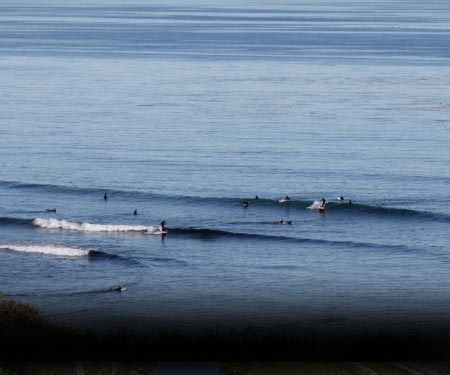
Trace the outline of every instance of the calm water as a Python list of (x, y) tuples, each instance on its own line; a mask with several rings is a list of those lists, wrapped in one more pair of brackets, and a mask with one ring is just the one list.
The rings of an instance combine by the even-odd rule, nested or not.
[[(367, 329), (366, 322), (388, 321), (389, 328), (404, 325), (424, 330), (435, 324), (449, 326), (450, 294), (450, 150), (450, 30), (448, 1), (387, 1), (178, 1), (174, 2), (132, 1), (54, 1), (1, 1), (0, 10), (0, 292), (32, 304), (56, 321), (100, 329), (123, 326), (130, 328), (172, 326), (251, 324), (260, 327), (317, 327), (321, 329)], [(306, 208), (323, 197), (331, 201), (324, 214)], [(164, 218), (168, 225), (167, 237), (151, 233)], [(353, 205), (336, 202), (338, 194), (353, 200)], [(277, 203), (286, 193), (294, 200), (288, 204)], [(128, 287), (124, 293), (110, 291), (119, 284)], [(280, 219), (291, 220), (293, 225), (273, 225)], [(247, 199), (250, 203), (246, 209), (240, 204)], [(56, 208), (57, 214), (44, 212)]]

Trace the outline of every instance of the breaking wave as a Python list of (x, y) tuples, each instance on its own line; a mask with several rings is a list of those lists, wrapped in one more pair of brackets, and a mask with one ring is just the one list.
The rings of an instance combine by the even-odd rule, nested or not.
[(0, 245), (0, 250), (6, 250), (20, 252), (32, 253), (36, 253), (60, 256), (69, 257), (85, 257), (89, 256), (92, 250), (83, 249), (72, 247), (59, 246), (47, 245), (25, 245), (5, 244)]
[(85, 222), (73, 222), (64, 220), (50, 219), (37, 218), (33, 220), (33, 225), (37, 227), (51, 229), (60, 229), (76, 231), (91, 232), (142, 232), (150, 234), (161, 234), (161, 228), (158, 226), (144, 226), (140, 225), (138, 226), (124, 225), (102, 224), (96, 224)]
[(129, 258), (123, 257), (119, 255), (111, 254), (100, 251), (67, 246), (33, 244), (0, 244), (0, 251), (3, 250), (19, 252), (41, 254), (64, 257), (75, 258), (85, 258), (92, 261), (111, 260), (123, 261), (129, 263), (139, 263)]

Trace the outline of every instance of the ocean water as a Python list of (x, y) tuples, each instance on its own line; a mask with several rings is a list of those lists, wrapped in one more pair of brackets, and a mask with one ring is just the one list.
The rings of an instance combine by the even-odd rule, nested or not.
[[(182, 329), (243, 326), (347, 332), (370, 329), (380, 322), (387, 330), (404, 327), (423, 332), (435, 326), (449, 328), (450, 294), (450, 121), (450, 2), (440, 1), (425, 2), (400, 0), (351, 2), (342, 0), (212, 1), (14, 1), (0, 3), (0, 292), (35, 306), (54, 321), (101, 331), (123, 327), (132, 330), (172, 328)], [(324, 197), (329, 201), (325, 214), (307, 207)], [(162, 220), (166, 220), (168, 235), (157, 234)], [(273, 225), (278, 220), (291, 220), (293, 225)], [(292, 202), (277, 203), (288, 193)], [(128, 288), (121, 293), (112, 290), (120, 285)], [(337, 201), (338, 195), (346, 196), (344, 204)]]

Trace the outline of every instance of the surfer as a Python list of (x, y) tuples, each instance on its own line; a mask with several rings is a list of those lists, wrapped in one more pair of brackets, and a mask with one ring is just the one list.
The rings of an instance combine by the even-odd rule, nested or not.
[(160, 230), (161, 232), (165, 231), (165, 226), (166, 222), (163, 220), (160, 224)]
[(338, 196), (337, 200), (342, 202), (343, 200), (344, 202), (344, 198), (341, 194), (341, 196)]
[(322, 198), (321, 203), (321, 205), (319, 207), (319, 211), (323, 212), (325, 209), (326, 202), (325, 198)]
[(49, 213), (56, 213), (57, 212), (56, 209), (46, 209), (46, 212)]
[(255, 197), (255, 200), (259, 200), (259, 198), (257, 194)]
[(248, 201), (245, 201), (242, 203), (243, 207), (248, 207), (249, 203)]
[(352, 205), (353, 204), (351, 198), (348, 202), (349, 205)]
[(292, 221), (291, 220), (287, 221), (284, 221), (282, 218), (282, 220), (274, 222), (273, 223), (273, 224), (288, 225), (292, 225)]
[(285, 195), (285, 197), (279, 200), (278, 199), (278, 203), (283, 203), (292, 201), (291, 200), (291, 198), (287, 195)]
[(103, 198), (105, 202), (108, 200), (108, 196), (106, 192), (105, 193)]
[(133, 213), (133, 215), (136, 215), (134, 216), (138, 215), (137, 209), (135, 209)]

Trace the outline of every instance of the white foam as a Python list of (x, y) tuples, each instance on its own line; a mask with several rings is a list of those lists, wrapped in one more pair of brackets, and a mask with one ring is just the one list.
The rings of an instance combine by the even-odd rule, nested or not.
[(311, 209), (318, 209), (322, 206), (322, 202), (320, 201), (314, 201), (311, 205), (306, 208)]
[(89, 254), (90, 250), (81, 249), (77, 248), (47, 245), (22, 245), (4, 244), (0, 244), (0, 250), (8, 250), (20, 252), (39, 253), (44, 254), (48, 254), (60, 256), (73, 257), (83, 257)]
[(47, 219), (37, 218), (33, 220), (33, 224), (38, 227), (52, 229), (61, 229), (77, 231), (92, 232), (143, 232), (147, 233), (156, 234), (160, 233), (160, 226), (141, 226), (119, 225), (99, 224), (95, 224), (84, 222), (80, 222), (82, 223), (53, 219)]

